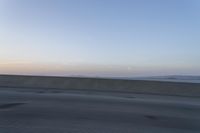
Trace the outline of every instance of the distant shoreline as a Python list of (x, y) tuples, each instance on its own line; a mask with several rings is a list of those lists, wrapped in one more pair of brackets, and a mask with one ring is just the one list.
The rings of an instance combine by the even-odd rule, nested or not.
[(11, 75), (0, 75), (0, 87), (8, 87), (29, 88), (33, 88), (37, 89), (41, 88), (48, 89), (58, 89), (73, 90), (102, 91), (118, 92), (137, 93), (151, 94), (168, 95), (187, 96), (191, 96), (200, 97), (200, 83), (192, 83), (170, 82), (157, 81), (139, 80), (133, 80), (119, 79), (97, 78), (93, 78), (73, 77), (69, 77), (47, 76), (43, 76)]
[(54, 75), (36, 75), (26, 74), (28, 75), (21, 74), (23, 75), (15, 74), (0, 74), (0, 75), (9, 76), (26, 76), (43, 77), (48, 77), (65, 78), (78, 78), (95, 79), (105, 79), (122, 80), (134, 80), (151, 81), (168, 82), (186, 83), (200, 83), (200, 76), (188, 75), (176, 75), (160, 76), (154, 76), (140, 77), (142, 76), (136, 77), (138, 76), (134, 77), (111, 77), (107, 76), (109, 77), (104, 76), (106, 77), (100, 76), (92, 76), (74, 75), (64, 76), (60, 75), (62, 76)]

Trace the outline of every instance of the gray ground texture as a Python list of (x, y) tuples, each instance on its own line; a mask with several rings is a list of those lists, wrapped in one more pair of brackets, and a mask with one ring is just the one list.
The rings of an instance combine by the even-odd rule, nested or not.
[(110, 92), (108, 93), (104, 92), (70, 91), (48, 89), (37, 89), (15, 88), (10, 88), (0, 87), (0, 133), (200, 133), (200, 98), (170, 96), (150, 95), (145, 94), (119, 93)]

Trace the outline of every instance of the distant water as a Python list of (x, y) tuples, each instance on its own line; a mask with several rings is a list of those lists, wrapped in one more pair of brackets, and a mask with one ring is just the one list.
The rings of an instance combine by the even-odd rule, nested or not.
[(144, 80), (155, 81), (159, 81), (174, 82), (178, 82), (193, 83), (200, 83), (200, 76), (155, 76), (151, 77), (133, 77), (135, 78), (129, 77), (124, 77), (116, 78), (115, 76), (115, 79), (121, 79), (136, 80)]
[(191, 80), (187, 79), (189, 80), (175, 79), (160, 79), (150, 78), (146, 78), (142, 79), (140, 78), (137, 80), (143, 80), (156, 81), (164, 81), (168, 82), (166, 81), (175, 82), (180, 82), (193, 83), (200, 83), (200, 80)]
[(128, 78), (131, 79), (143, 80), (158, 81), (164, 81), (168, 82), (166, 81), (175, 82), (179, 82), (194, 83), (200, 83), (200, 76), (153, 76), (155, 77), (150, 77), (136, 78)]

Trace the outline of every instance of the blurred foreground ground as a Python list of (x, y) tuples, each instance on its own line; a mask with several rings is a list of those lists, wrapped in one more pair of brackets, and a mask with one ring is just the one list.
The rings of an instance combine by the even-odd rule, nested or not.
[(45, 89), (7, 88), (0, 87), (0, 133), (135, 133), (200, 133), (200, 98), (169, 96), (153, 95), (139, 94), (106, 92), (74, 91), (65, 90)]

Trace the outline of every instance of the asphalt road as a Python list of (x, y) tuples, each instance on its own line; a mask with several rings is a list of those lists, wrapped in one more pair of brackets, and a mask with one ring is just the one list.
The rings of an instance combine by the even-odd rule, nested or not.
[(120, 94), (92, 93), (74, 92), (50, 91), (29, 91), (27, 90), (0, 88), (0, 133), (200, 133), (200, 100), (197, 98), (180, 97), (170, 96), (163, 96), (135, 94)]

